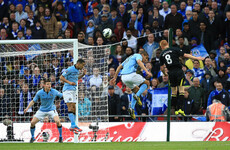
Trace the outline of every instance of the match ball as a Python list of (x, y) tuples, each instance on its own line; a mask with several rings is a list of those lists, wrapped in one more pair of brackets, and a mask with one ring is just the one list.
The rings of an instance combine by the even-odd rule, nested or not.
[(103, 31), (103, 36), (108, 39), (109, 38), (110, 38), (112, 34), (112, 30), (109, 28), (105, 28)]

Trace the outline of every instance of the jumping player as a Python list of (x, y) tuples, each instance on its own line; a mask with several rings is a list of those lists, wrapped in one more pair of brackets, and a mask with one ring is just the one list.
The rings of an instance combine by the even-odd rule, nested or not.
[(116, 83), (115, 82), (120, 71), (122, 68), (121, 74), (121, 78), (123, 83), (131, 89), (135, 94), (131, 102), (131, 108), (128, 109), (132, 119), (136, 119), (134, 111), (136, 101), (141, 107), (142, 103), (140, 99), (140, 95), (147, 89), (150, 84), (149, 81), (144, 78), (140, 75), (136, 73), (136, 68), (137, 70), (138, 65), (144, 70), (145, 70), (147, 75), (151, 77), (152, 75), (146, 68), (143, 63), (144, 61), (144, 63), (148, 62), (148, 53), (145, 51), (143, 51), (138, 54), (136, 54), (132, 55), (125, 60), (117, 69), (114, 77), (112, 80), (112, 82)]
[[(179, 61), (179, 57), (183, 56), (184, 57), (192, 59), (202, 60), (205, 58), (200, 57), (196, 57), (189, 54), (184, 53), (181, 49), (173, 47), (174, 48), (169, 48), (168, 42), (166, 40), (163, 40), (160, 42), (160, 46), (163, 51), (162, 52), (160, 56), (160, 65), (161, 65), (163, 69), (162, 71), (164, 75), (169, 75), (169, 79), (170, 85), (172, 89), (172, 108), (176, 110), (175, 113), (176, 115), (180, 114), (184, 116), (185, 116), (185, 114), (183, 110), (184, 90), (183, 84), (184, 80), (184, 73), (182, 69), (182, 66)], [(177, 98), (177, 89), (179, 89), (179, 98)], [(165, 70), (164, 64), (168, 70), (168, 74)]]
[(63, 142), (62, 137), (62, 127), (58, 114), (56, 110), (56, 106), (54, 104), (54, 100), (56, 96), (60, 97), (60, 99), (63, 95), (63, 94), (56, 90), (52, 88), (51, 87), (51, 81), (48, 79), (46, 79), (44, 85), (45, 83), (44, 88), (38, 91), (33, 99), (24, 111), (24, 113), (26, 113), (30, 107), (34, 105), (34, 103), (38, 101), (39, 98), (41, 102), (41, 104), (40, 109), (37, 111), (33, 118), (31, 122), (31, 130), (30, 128), (31, 134), (31, 138), (30, 143), (33, 143), (35, 140), (34, 136), (35, 128), (35, 124), (41, 120), (45, 119), (43, 118), (47, 116), (48, 116), (54, 119), (54, 120), (57, 125), (57, 126), (59, 133), (59, 142), (61, 143)]
[(75, 123), (76, 119), (76, 113), (75, 115), (76, 107), (76, 88), (78, 83), (78, 79), (82, 78), (86, 73), (86, 70), (83, 70), (83, 74), (79, 75), (80, 71), (81, 70), (83, 69), (85, 65), (85, 61), (83, 59), (79, 59), (76, 64), (66, 69), (60, 77), (60, 80), (64, 82), (64, 86), (62, 92), (63, 90), (63, 95), (65, 103), (67, 103), (68, 111), (68, 115), (71, 122), (71, 126), (69, 130), (77, 134), (82, 131)]

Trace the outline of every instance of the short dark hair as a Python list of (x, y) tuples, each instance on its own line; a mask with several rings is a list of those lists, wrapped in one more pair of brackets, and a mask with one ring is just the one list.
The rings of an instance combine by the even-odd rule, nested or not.
[(44, 79), (44, 83), (50, 82), (52, 81), (48, 78), (46, 79)]
[(141, 51), (140, 54), (143, 54), (145, 56), (149, 56), (147, 52), (145, 51)]
[(78, 58), (77, 63), (80, 63), (81, 64), (86, 62), (82, 59), (79, 59)]

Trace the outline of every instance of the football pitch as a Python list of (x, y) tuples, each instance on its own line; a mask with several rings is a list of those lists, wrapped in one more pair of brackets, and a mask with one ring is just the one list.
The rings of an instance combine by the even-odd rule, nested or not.
[(34, 144), (26, 143), (1, 143), (0, 146), (0, 150), (79, 150), (131, 150), (229, 150), (230, 148), (230, 142), (224, 142), (218, 141), (220, 142), (125, 142), (103, 143), (81, 143), (77, 144), (73, 143), (32, 143)]

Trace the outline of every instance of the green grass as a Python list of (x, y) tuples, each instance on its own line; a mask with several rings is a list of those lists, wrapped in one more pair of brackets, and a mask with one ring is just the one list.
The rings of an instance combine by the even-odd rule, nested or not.
[(79, 149), (84, 150), (229, 150), (230, 148), (230, 142), (125, 142), (127, 143), (121, 142), (117, 142), (115, 143), (82, 143), (78, 144), (72, 143), (32, 143), (34, 144), (26, 143), (1, 143), (0, 146), (0, 150), (75, 150)]

